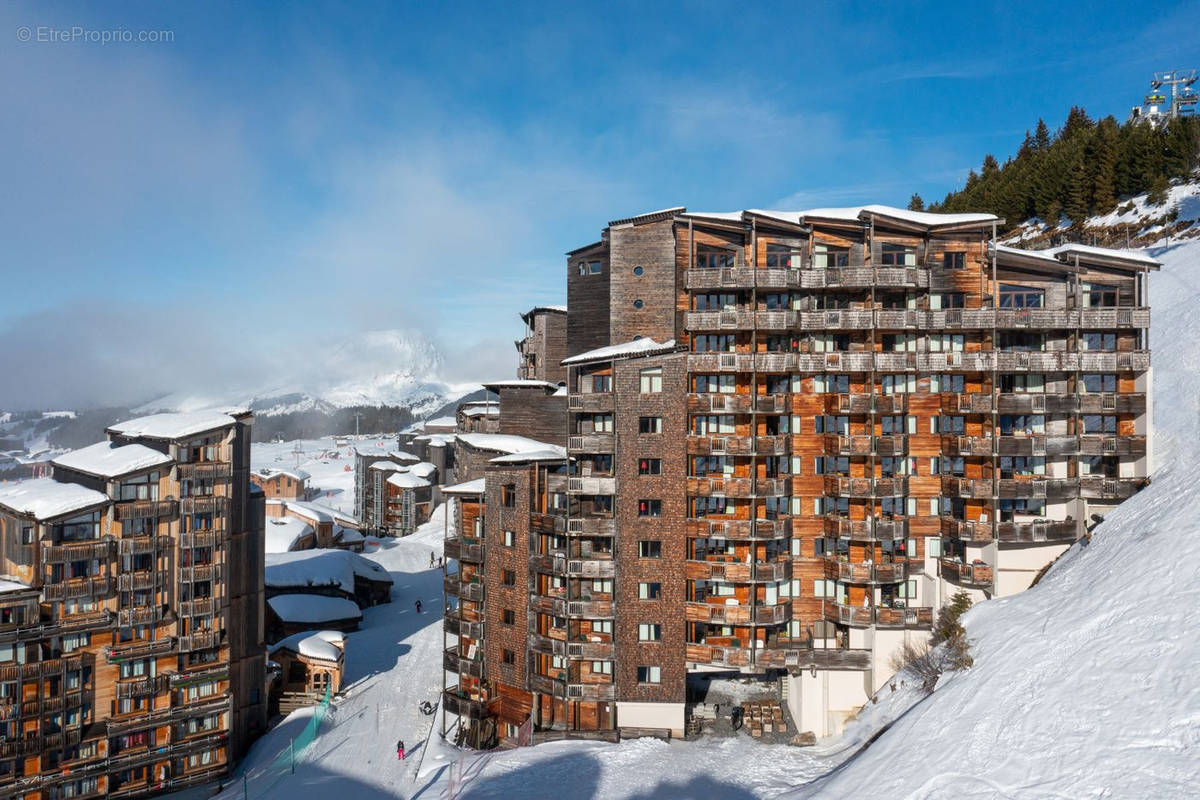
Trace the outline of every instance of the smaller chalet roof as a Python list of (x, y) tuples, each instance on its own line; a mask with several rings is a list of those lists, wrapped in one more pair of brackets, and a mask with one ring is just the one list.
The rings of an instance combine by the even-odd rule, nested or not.
[(686, 212), (686, 207), (682, 206), (677, 206), (669, 208), (648, 212), (634, 216), (610, 221), (608, 226), (613, 227), (627, 224), (651, 222), (669, 218), (681, 213)]
[(30, 591), (35, 591), (34, 587), (13, 577), (7, 576), (0, 576), (0, 594), (13, 592)]
[(536, 451), (510, 454), (491, 459), (489, 463), (496, 464), (526, 463), (548, 461), (564, 461), (567, 455), (561, 450), (548, 449)]
[(483, 495), (486, 489), (486, 481), (483, 477), (473, 480), (444, 487), (441, 490), (444, 495), (466, 496)]
[(265, 553), (283, 553), (291, 551), (305, 537), (313, 535), (313, 529), (310, 525), (295, 517), (287, 516), (283, 517), (271, 517), (266, 519), (265, 532)]
[(567, 313), (567, 305), (547, 305), (545, 306), (536, 306), (520, 314), (522, 320), (528, 324), (530, 318), (539, 313)]
[(56, 466), (98, 477), (113, 478), (162, 465), (171, 462), (171, 458), (165, 454), (141, 444), (120, 445), (113, 442), (104, 441), (54, 457), (51, 463)]
[(403, 489), (411, 489), (422, 488), (432, 486), (429, 481), (415, 475), (408, 471), (397, 472), (389, 476), (386, 481), (389, 485)]
[(299, 501), (289, 500), (284, 502), (287, 509), (311, 516), (319, 522), (332, 521), (344, 526), (357, 527), (360, 523), (354, 516), (324, 504), (308, 501)]
[(48, 477), (19, 482), (10, 486), (0, 487), (0, 505), (22, 515), (31, 516), (40, 522), (104, 505), (109, 502), (109, 496), (78, 484), (58, 482)]
[(1078, 256), (1083, 260), (1098, 259), (1102, 261), (1115, 262), (1128, 264), (1131, 268), (1152, 269), (1158, 270), (1161, 266), (1161, 262), (1142, 253), (1125, 250), (1104, 248), (1076, 243), (1068, 243), (1043, 251), (1048, 254), (1063, 258)]
[(629, 358), (671, 352), (677, 347), (674, 339), (659, 343), (649, 338), (641, 338), (630, 342), (602, 347), (561, 360), (561, 365), (569, 365), (591, 363), (622, 358)]
[(540, 388), (550, 392), (558, 390), (558, 384), (546, 381), (529, 379), (509, 379), (505, 380), (483, 382), (484, 389), (497, 393), (499, 388)]
[(362, 620), (362, 612), (356, 603), (345, 598), (306, 594), (283, 594), (269, 598), (267, 602), (276, 615), (285, 623), (300, 624), (321, 624), (346, 620)]
[(277, 553), (267, 553), (265, 559), (265, 585), (274, 587), (336, 586), (349, 593), (354, 592), (354, 579), (356, 575), (375, 581), (392, 582), (391, 577), (383, 567), (357, 554), (338, 549), (314, 549), (293, 552)]
[(500, 410), (498, 404), (492, 403), (485, 405), (460, 406), (459, 413), (471, 418), (485, 416), (499, 416)]
[(408, 472), (421, 478), (429, 478), (437, 472), (437, 466), (428, 462), (421, 462), (410, 467)]
[(115, 434), (133, 437), (142, 437), (154, 439), (172, 440), (201, 434), (233, 425), (237, 420), (228, 413), (216, 411), (201, 411), (182, 413), (165, 413), (136, 418), (110, 426), (107, 431)]
[(254, 476), (266, 480), (270, 480), (281, 475), (286, 476), (298, 481), (303, 481), (307, 480), (312, 476), (307, 471), (295, 468), (275, 468), (265, 467), (250, 472)]
[(365, 537), (356, 529), (351, 527), (345, 527), (338, 525), (333, 529), (333, 536), (335, 540), (345, 544), (365, 541)]
[(550, 450), (561, 453), (561, 457), (565, 457), (565, 448), (555, 445), (520, 436), (505, 434), (466, 433), (457, 435), (458, 440), (473, 448), (480, 450), (490, 450), (505, 454), (527, 453)]
[(382, 460), (371, 464), (368, 468), (372, 470), (385, 471), (404, 471), (408, 470), (410, 465), (397, 463), (389, 460)]
[(315, 632), (302, 632), (286, 638), (275, 644), (268, 646), (268, 652), (273, 654), (279, 650), (289, 650), (305, 657), (332, 662), (337, 662), (341, 660), (344, 650), (345, 636), (339, 631), (319, 631)]
[[(408, 461), (417, 462), (421, 460), (418, 456), (408, 452), (395, 450), (387, 451), (382, 451), (378, 449), (373, 450), (369, 448), (355, 447), (355, 452), (357, 456), (384, 458), (399, 461)], [(415, 423), (418, 425), (424, 423)]]

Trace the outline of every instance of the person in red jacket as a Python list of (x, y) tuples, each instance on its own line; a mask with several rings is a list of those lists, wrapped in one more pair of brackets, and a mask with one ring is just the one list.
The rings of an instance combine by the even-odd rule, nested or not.
[(405, 745), (402, 739), (397, 742), (397, 750), (398, 760), (405, 760)]

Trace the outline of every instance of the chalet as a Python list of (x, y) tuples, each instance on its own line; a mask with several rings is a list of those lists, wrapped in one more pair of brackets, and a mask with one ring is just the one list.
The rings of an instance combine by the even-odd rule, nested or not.
[(388, 572), (378, 564), (355, 553), (337, 549), (319, 549), (295, 552), (267, 553), (265, 564), (265, 585), (267, 599), (282, 594), (308, 594), (351, 599), (363, 608), (391, 601), (392, 578)]
[(293, 469), (262, 468), (251, 472), (251, 480), (261, 488), (266, 497), (270, 499), (303, 500), (309, 499), (310, 493), (308, 482), (311, 476), (305, 470)]
[(269, 647), (271, 659), (279, 665), (280, 681), (272, 690), (272, 706), (277, 706), (277, 712), (286, 714), (299, 708), (318, 703), (340, 691), (345, 670), (346, 640), (339, 630), (297, 633)]
[(565, 371), (561, 365), (561, 360), (567, 356), (567, 306), (537, 306), (520, 315), (526, 327), (525, 336), (514, 343), (519, 356), (517, 378), (545, 381), (557, 384), (565, 380)]
[(298, 633), (320, 629), (331, 629), (347, 632), (357, 630), (362, 620), (362, 611), (356, 603), (345, 598), (306, 594), (279, 594), (267, 599), (267, 633), (269, 638), (277, 640)]

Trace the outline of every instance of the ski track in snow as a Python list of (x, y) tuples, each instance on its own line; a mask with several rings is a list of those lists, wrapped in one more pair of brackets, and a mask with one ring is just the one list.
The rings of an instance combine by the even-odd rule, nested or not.
[[(1149, 251), (1166, 265), (1150, 278), (1153, 313), (1155, 453), (1158, 468), (1151, 486), (1110, 514), (1088, 546), (1075, 545), (1030, 592), (977, 605), (964, 619), (973, 642), (974, 669), (943, 677), (936, 691), (922, 703), (917, 690), (897, 679), (898, 691), (883, 690), (839, 739), (806, 749), (758, 744), (747, 736), (669, 743), (646, 739), (619, 743), (559, 742), (491, 754), (458, 751), (436, 737), (436, 717), (421, 717), (416, 704), (437, 697), (441, 679), (441, 572), (428, 569), (429, 551), (441, 552), (444, 507), (414, 536), (380, 545), (366, 553), (394, 575), (393, 603), (366, 610), (362, 630), (348, 636), (348, 691), (334, 703), (319, 737), (295, 769), (268, 787), (260, 775), (304, 726), (312, 712), (298, 711), (260, 740), (237, 773), (250, 775), (250, 798), (326, 800), (332, 792), (344, 798), (442, 798), (451, 763), (462, 756), (468, 779), (462, 798), (591, 798), (645, 800), (860, 797), (866, 794), (915, 800), (1195, 797), (1195, 770), (1200, 761), (1200, 648), (1194, 619), (1200, 608), (1200, 560), (1193, 555), (1200, 528), (1195, 515), (1200, 424), (1200, 241)], [(318, 460), (300, 461), (318, 486), (340, 491), (324, 502), (352, 511), (354, 475)], [(254, 447), (255, 466), (272, 466), (278, 456), (292, 464), (291, 443)], [(413, 755), (398, 763), (393, 747), (403, 736)], [(895, 723), (864, 751), (858, 747), (893, 719)], [(244, 797), (238, 782), (219, 796), (228, 800)], [(417, 596), (427, 605), (419, 618), (411, 605)]]

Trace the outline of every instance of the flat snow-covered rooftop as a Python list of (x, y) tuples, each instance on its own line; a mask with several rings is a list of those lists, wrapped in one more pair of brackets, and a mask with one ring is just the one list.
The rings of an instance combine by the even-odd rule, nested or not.
[(674, 339), (661, 343), (649, 338), (643, 338), (624, 343), (601, 347), (564, 359), (560, 363), (564, 365), (570, 365), (653, 354), (669, 352), (675, 349), (676, 344)]
[(107, 430), (112, 433), (133, 437), (143, 437), (155, 439), (176, 439), (201, 434), (235, 424), (234, 417), (224, 412), (212, 411), (200, 411), (183, 413), (165, 413), (136, 418), (110, 426)]
[(457, 439), (476, 449), (493, 451), (510, 454), (517, 453), (526, 453), (550, 450), (563, 453), (561, 457), (565, 457), (565, 448), (555, 445), (520, 436), (507, 434), (467, 433), (457, 435)]
[(291, 551), (305, 537), (313, 535), (313, 528), (302, 520), (289, 516), (283, 517), (270, 517), (266, 519), (265, 532), (265, 553), (283, 553)]
[(108, 496), (102, 493), (77, 484), (58, 482), (48, 477), (19, 482), (10, 486), (0, 487), (0, 505), (20, 514), (31, 516), (40, 521), (59, 517), (70, 513), (100, 506), (109, 502)]
[(320, 624), (343, 620), (362, 620), (362, 611), (354, 602), (344, 598), (305, 594), (284, 594), (269, 598), (267, 602), (276, 615), (285, 623), (304, 624)]

